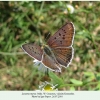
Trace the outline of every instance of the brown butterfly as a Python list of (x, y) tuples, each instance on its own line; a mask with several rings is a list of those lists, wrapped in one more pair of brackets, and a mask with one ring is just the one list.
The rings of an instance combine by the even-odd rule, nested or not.
[(48, 39), (47, 44), (48, 45), (42, 46), (42, 47), (38, 45), (35, 43), (29, 43), (22, 45), (23, 50), (29, 55), (35, 59), (40, 63), (41, 63), (46, 67), (53, 71), (57, 72), (61, 72), (61, 68), (63, 67), (67, 67), (70, 63), (73, 57), (74, 51), (73, 47), (72, 46), (74, 38), (75, 31), (74, 26), (72, 22), (68, 22), (70, 23), (67, 23), (60, 28), (55, 34)]

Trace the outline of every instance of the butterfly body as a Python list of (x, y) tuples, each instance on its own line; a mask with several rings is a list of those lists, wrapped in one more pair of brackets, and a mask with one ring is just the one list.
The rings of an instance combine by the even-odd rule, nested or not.
[(42, 47), (38, 45), (35, 43), (29, 43), (22, 45), (23, 50), (32, 57), (38, 60), (39, 61), (46, 67), (53, 71), (60, 72), (61, 72), (61, 67), (67, 67), (70, 63), (73, 57), (74, 50), (72, 46), (74, 37), (74, 27), (72, 23), (67, 23), (59, 29), (55, 34), (48, 39), (47, 44), (47, 45), (42, 46)]

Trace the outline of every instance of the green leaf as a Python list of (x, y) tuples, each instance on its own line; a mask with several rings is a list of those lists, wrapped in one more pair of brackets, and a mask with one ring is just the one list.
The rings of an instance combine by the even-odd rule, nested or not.
[(89, 82), (93, 80), (94, 78), (95, 80), (95, 76), (93, 72), (84, 72), (84, 75), (88, 78), (86, 78), (85, 82)]
[(71, 82), (76, 85), (82, 85), (83, 83), (84, 82), (74, 79), (70, 79)]
[(99, 82), (100, 80), (100, 73), (99, 73), (95, 75), (96, 78)]
[(100, 90), (100, 84), (98, 84), (95, 89), (96, 90)]
[(59, 86), (64, 84), (64, 81), (55, 74), (52, 72), (50, 72), (49, 75), (51, 78), (54, 84), (58, 84), (58, 88)]
[(72, 91), (75, 91), (75, 87), (70, 87), (71, 92)]
[(90, 76), (94, 77), (94, 73), (92, 72), (84, 72), (84, 75), (87, 76), (92, 77)]

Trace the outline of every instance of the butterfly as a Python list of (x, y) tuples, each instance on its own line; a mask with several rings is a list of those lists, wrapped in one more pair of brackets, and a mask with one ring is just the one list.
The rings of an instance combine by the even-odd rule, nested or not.
[(74, 26), (72, 22), (69, 22), (67, 23), (60, 28), (56, 33), (47, 40), (47, 45), (43, 46), (40, 46), (35, 43), (27, 43), (22, 45), (22, 48), (27, 54), (41, 63), (47, 68), (53, 71), (57, 72), (61, 72), (61, 68), (63, 67), (67, 68), (65, 67), (68, 67), (72, 60), (74, 52), (74, 50), (72, 46), (74, 38), (75, 31)]

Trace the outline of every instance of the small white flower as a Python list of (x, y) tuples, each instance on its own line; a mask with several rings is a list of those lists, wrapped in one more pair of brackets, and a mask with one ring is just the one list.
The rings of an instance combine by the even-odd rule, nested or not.
[(40, 60), (39, 62), (36, 58), (33, 62), (34, 62), (34, 66), (36, 66), (37, 67), (38, 65), (38, 70), (39, 70), (43, 72), (46, 72), (47, 70), (47, 69), (41, 62)]
[(67, 6), (67, 12), (71, 13), (70, 14), (74, 13), (74, 9), (75, 10), (73, 6), (69, 4)]
[(41, 62), (36, 59), (34, 60), (33, 61), (35, 66), (39, 65)]
[(89, 8), (92, 8), (93, 7), (93, 3), (91, 1), (89, 4)]
[(43, 83), (41, 83), (43, 84), (39, 86), (39, 89), (43, 91), (55, 91), (59, 90), (55, 87), (59, 84), (54, 85), (46, 81)]

